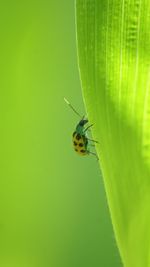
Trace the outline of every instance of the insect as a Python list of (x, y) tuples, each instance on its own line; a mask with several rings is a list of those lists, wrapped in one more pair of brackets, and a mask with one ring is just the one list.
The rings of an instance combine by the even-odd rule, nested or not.
[[(97, 141), (88, 138), (87, 131), (94, 125), (92, 124), (90, 125), (85, 128), (85, 126), (88, 122), (88, 119), (87, 119), (83, 116), (80, 115), (69, 102), (65, 97), (64, 100), (67, 104), (80, 118), (80, 120), (76, 127), (74, 132), (73, 133), (72, 138), (74, 150), (80, 155), (82, 156), (89, 155), (89, 154), (94, 155), (97, 159), (98, 161), (98, 157), (96, 153), (90, 151), (90, 146), (94, 146), (93, 142), (94, 143), (98, 143)], [(91, 142), (93, 143), (89, 143), (89, 141)]]

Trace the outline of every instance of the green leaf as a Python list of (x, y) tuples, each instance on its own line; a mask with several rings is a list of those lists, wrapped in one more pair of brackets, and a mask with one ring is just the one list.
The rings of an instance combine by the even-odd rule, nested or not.
[(102, 169), (104, 181), (112, 222), (118, 246), (124, 266), (129, 267), (145, 267), (150, 266), (150, 154), (150, 0), (76, 0), (76, 12), (77, 38), (79, 66), (84, 99), (90, 123), (94, 123), (93, 132), (93, 137), (100, 142), (96, 147), (100, 160), (100, 168)]

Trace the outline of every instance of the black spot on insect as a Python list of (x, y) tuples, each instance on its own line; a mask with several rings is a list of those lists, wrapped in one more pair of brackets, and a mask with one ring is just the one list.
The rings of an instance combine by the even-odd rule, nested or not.
[(74, 140), (74, 145), (77, 146), (77, 144)]
[(81, 139), (81, 135), (79, 134), (77, 134), (76, 137), (77, 140), (80, 140)]
[(76, 132), (74, 132), (73, 134), (73, 138), (75, 136)]
[(79, 143), (79, 146), (82, 147), (83, 147), (83, 143)]
[(75, 151), (78, 152), (78, 149), (75, 148)]
[(83, 150), (80, 150), (81, 153), (85, 153), (86, 151), (82, 149)]

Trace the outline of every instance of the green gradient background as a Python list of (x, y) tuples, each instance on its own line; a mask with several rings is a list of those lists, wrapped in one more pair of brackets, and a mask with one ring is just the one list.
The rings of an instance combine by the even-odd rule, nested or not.
[(1, 89), (0, 104), (1, 124), (0, 209), (0, 267), (48, 267), (120, 267), (121, 265), (112, 230), (102, 180), (97, 162), (94, 157), (80, 157), (72, 151), (71, 135), (78, 120), (76, 116), (62, 100), (65, 95), (83, 115), (84, 113), (77, 63), (75, 36), (75, 19), (74, 0), (62, 1), (48, 1), (44, 0), (38, 1), (12, 1), (8, 0), (0, 3), (0, 32), (1, 36), (0, 49), (0, 68), (1, 74), (0, 85)]

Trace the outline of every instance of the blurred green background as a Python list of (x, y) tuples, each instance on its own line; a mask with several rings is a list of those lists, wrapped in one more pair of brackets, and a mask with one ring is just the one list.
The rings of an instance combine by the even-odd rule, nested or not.
[(112, 229), (101, 175), (98, 164), (94, 157), (80, 157), (72, 150), (71, 136), (78, 119), (65, 103), (63, 99), (64, 95), (72, 103), (81, 114), (85, 114), (82, 97), (77, 62), (75, 24), (75, 13), (74, 0), (63, 1), (59, 0), (53, 1), (42, 0), (38, 1), (31, 0), (23, 1), (11, 0), (0, 2), (0, 32), (1, 36), (0, 49), (0, 69), (1, 73), (0, 86), (1, 141), (0, 196), (0, 266), (21, 267), (85, 267), (122, 267), (119, 257)]

